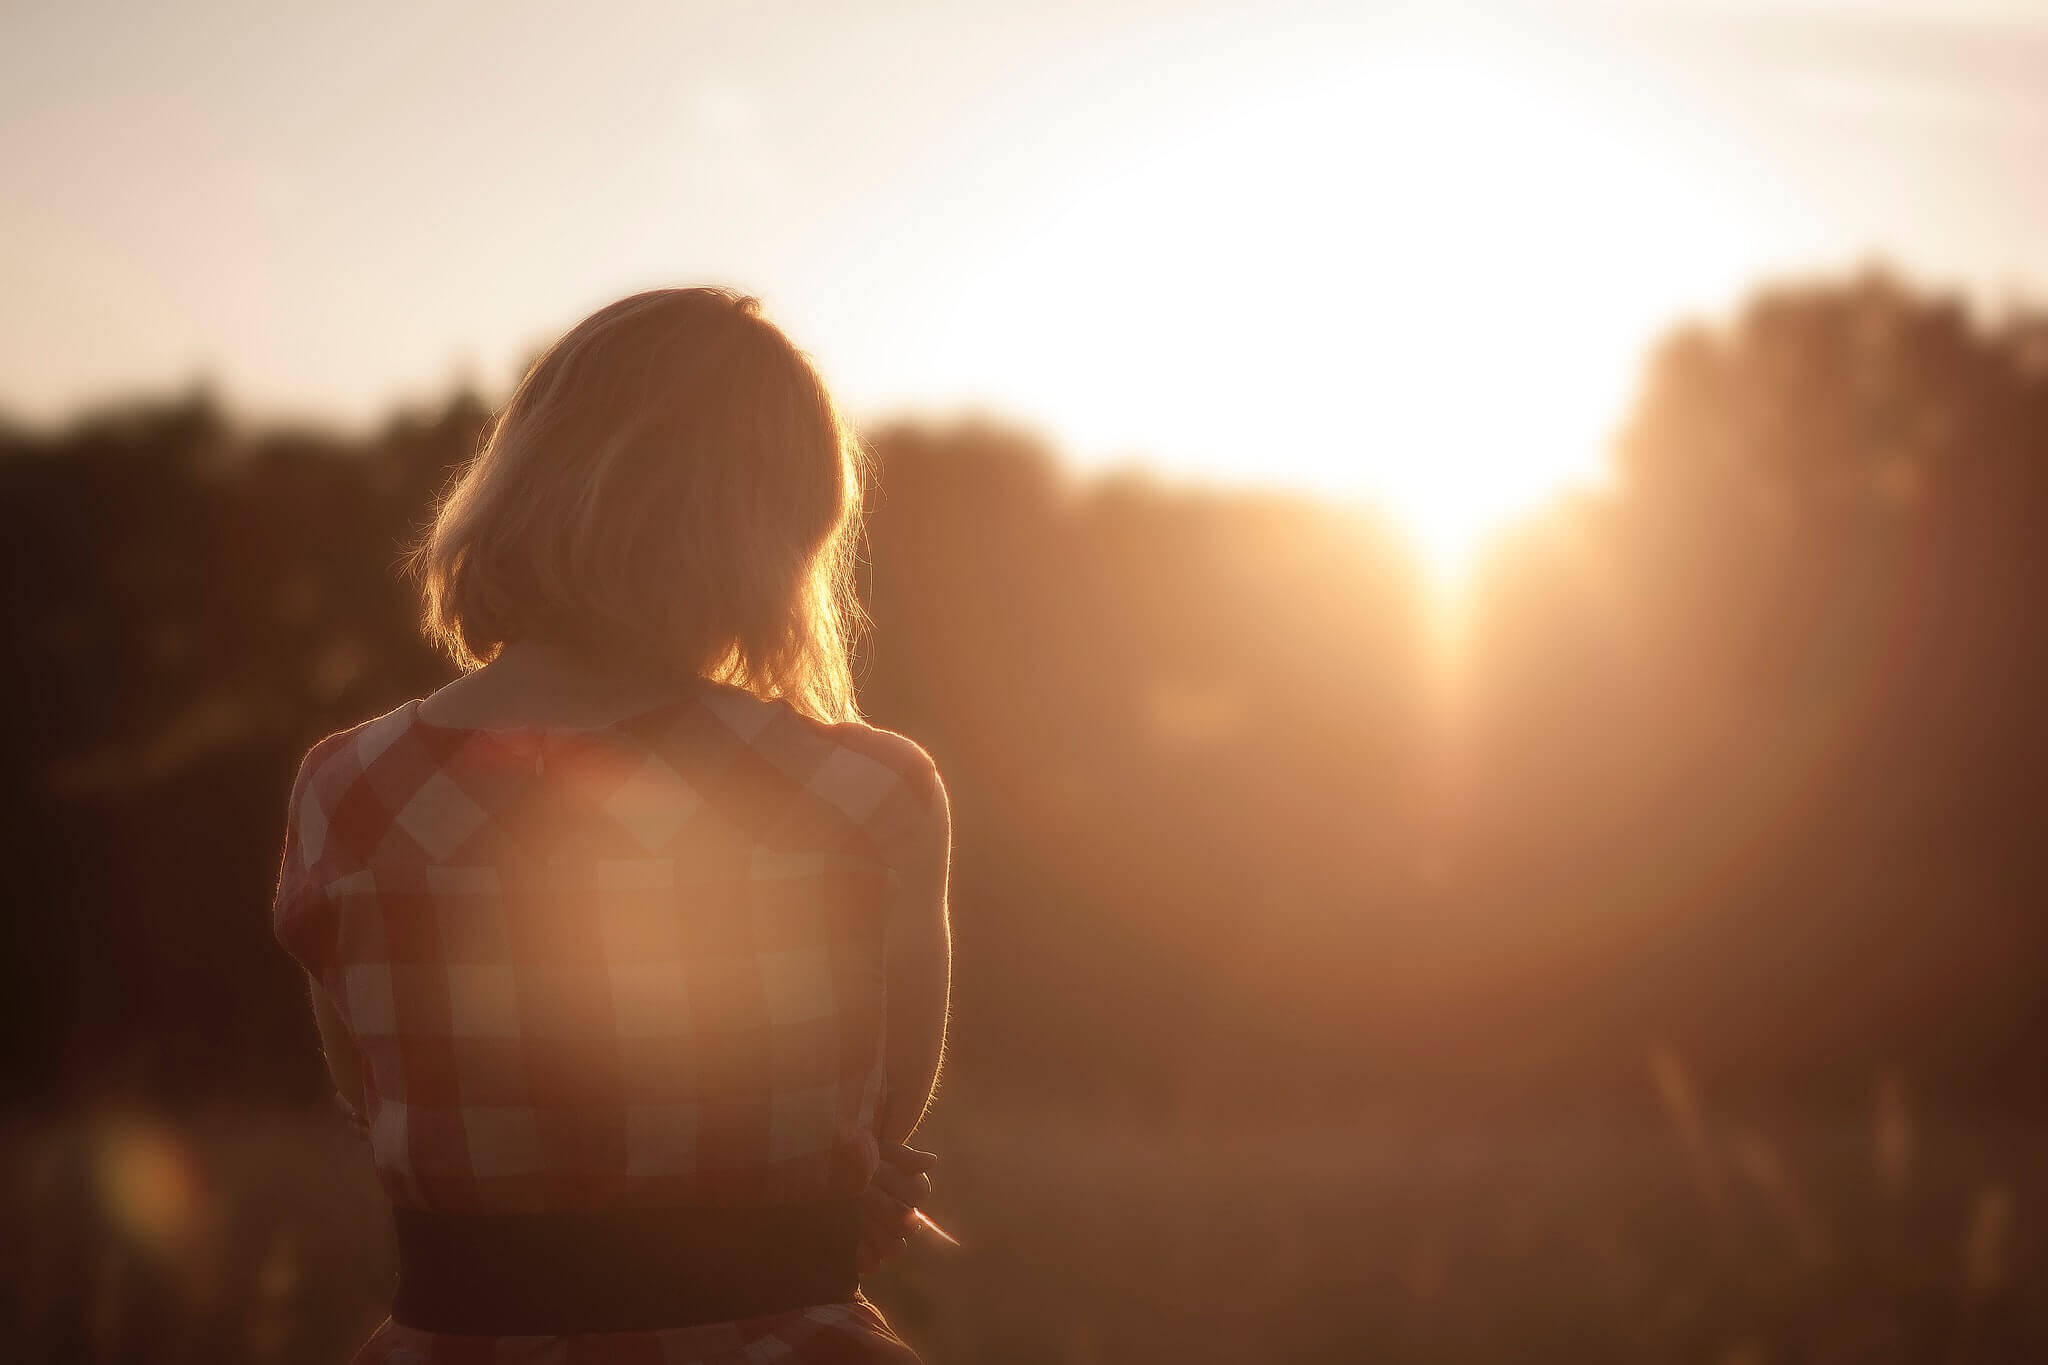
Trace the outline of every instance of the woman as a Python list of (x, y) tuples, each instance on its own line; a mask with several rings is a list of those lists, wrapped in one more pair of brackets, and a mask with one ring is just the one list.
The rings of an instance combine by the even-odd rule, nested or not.
[(932, 1159), (903, 1146), (926, 1112), (942, 1053), (949, 974), (947, 797), (929, 755), (909, 739), (859, 722), (849, 667), (860, 455), (814, 370), (749, 299), (721, 290), (640, 293), (603, 309), (566, 334), (529, 370), (415, 554), (427, 630), (467, 671), (444, 689), (314, 745), (295, 781), (274, 916), (278, 938), (304, 967), (338, 1096), (363, 1125), (396, 1221), (401, 1275), (392, 1315), (356, 1361), (913, 1362), (856, 1279), (902, 1247)]

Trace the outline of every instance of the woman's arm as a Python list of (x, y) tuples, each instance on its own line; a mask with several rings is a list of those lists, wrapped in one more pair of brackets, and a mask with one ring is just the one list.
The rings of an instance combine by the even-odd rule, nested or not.
[(365, 1106), (364, 1064), (359, 1050), (330, 995), (320, 983), (309, 975), (311, 999), (324, 1054), (337, 1096), (345, 1112), (359, 1125), (364, 1124)]
[(886, 930), (885, 964), (887, 988), (885, 1086), (877, 1126), (878, 1139), (885, 1145), (904, 1143), (922, 1121), (939, 1074), (943, 1054), (950, 983), (950, 931), (947, 897), (951, 834), (950, 808), (942, 783), (936, 789), (924, 823), (911, 843), (893, 881)]

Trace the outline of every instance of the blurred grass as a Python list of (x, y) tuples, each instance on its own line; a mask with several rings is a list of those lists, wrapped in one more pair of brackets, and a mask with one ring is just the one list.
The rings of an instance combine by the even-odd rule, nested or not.
[[(1665, 1119), (1432, 1128), (1411, 1118), (1287, 1130), (1151, 1128), (1073, 1118), (943, 1112), (922, 1138), (944, 1155), (933, 1212), (967, 1245), (959, 1254), (921, 1246), (868, 1286), (895, 1324), (932, 1362), (1259, 1361), (1660, 1361), (1763, 1365), (1773, 1362), (1991, 1362), (2048, 1360), (2048, 1134), (2022, 1127), (1923, 1121), (1883, 1086), (1869, 1116), (1838, 1121), (1727, 1122), (1675, 1100), (1684, 1069), (1668, 1057), (1656, 1063)], [(14, 1121), (4, 1129), (6, 1338), (26, 1361), (315, 1361), (344, 1359), (384, 1315), (391, 1269), (384, 1211), (361, 1148), (326, 1112), (216, 1110), (179, 1119), (111, 1111)]]

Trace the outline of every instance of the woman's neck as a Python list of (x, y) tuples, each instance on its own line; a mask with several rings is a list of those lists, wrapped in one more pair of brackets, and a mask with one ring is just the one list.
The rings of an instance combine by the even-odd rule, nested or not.
[(561, 641), (529, 636), (508, 642), (489, 663), (442, 688), (422, 705), (428, 720), (444, 724), (481, 726), (554, 725), (579, 728), (603, 726), (676, 694), (688, 680), (653, 669), (601, 661)]

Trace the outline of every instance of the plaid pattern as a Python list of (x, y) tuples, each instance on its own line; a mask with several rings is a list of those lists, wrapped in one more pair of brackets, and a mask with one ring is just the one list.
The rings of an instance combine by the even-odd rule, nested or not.
[[(334, 999), (366, 1061), (365, 1113), (377, 1175), (395, 1203), (441, 1210), (517, 1211), (644, 1205), (785, 1203), (859, 1194), (879, 1161), (873, 1127), (883, 1079), (883, 930), (889, 877), (935, 800), (939, 780), (928, 754), (906, 738), (858, 724), (826, 725), (733, 687), (707, 683), (654, 709), (596, 731), (446, 728), (420, 718), (418, 701), (315, 744), (295, 782), (273, 920), (278, 938)], [(405, 1328), (388, 1328), (389, 1359), (684, 1360), (894, 1359), (889, 1355), (806, 1354), (796, 1341), (865, 1334), (859, 1305), (837, 1305), (853, 1316), (824, 1334), (815, 1309), (719, 1352), (676, 1332), (563, 1339), (613, 1343), (602, 1355), (456, 1355), (460, 1337), (424, 1349)]]

